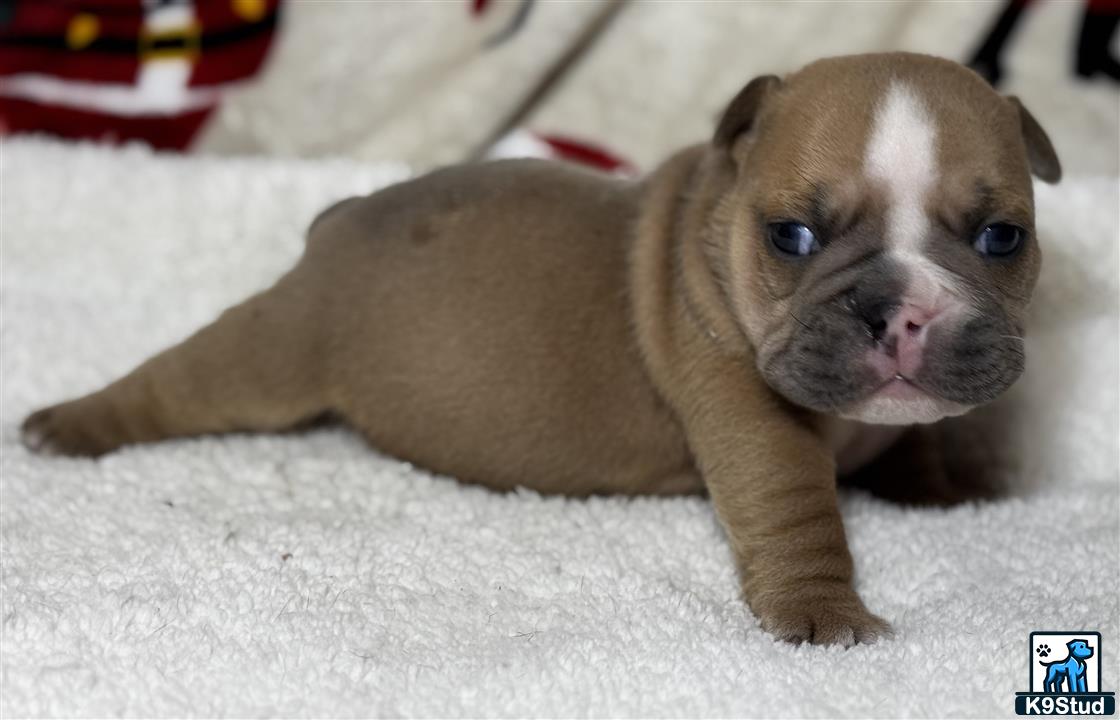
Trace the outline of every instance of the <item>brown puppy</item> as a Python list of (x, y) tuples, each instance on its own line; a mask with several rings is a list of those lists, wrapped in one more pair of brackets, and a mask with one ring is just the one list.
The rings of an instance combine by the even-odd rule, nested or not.
[[(913, 423), (929, 423), (994, 399), (1021, 373), (1023, 315), (1039, 269), (1030, 172), (1054, 182), (1061, 172), (1049, 140), (1026, 110), (956, 63), (907, 53), (822, 60), (785, 79), (759, 77), (732, 101), (711, 143), (681, 151), (642, 182), (632, 183), (544, 162), (518, 161), (450, 168), (333, 206), (313, 222), (304, 258), (273, 287), (224, 313), (216, 322), (97, 393), (32, 414), (23, 427), (29, 447), (71, 454), (99, 455), (129, 443), (214, 432), (280, 430), (327, 412), (343, 417), (379, 448), (437, 471), (504, 490), (520, 484), (550, 493), (676, 493), (708, 490), (735, 552), (746, 598), (766, 629), (787, 640), (845, 644), (872, 640), (889, 626), (868, 611), (852, 588), (852, 565), (837, 504), (835, 477), (869, 463)], [(892, 455), (892, 472), (906, 473), (906, 457), (927, 457), (913, 433)]]

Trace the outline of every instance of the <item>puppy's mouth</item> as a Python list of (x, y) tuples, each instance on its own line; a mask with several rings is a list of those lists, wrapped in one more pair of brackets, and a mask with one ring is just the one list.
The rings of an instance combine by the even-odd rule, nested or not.
[(868, 395), (868, 399), (877, 396), (899, 400), (909, 400), (936, 397), (914, 380), (898, 373), (872, 389)]
[(926, 388), (916, 380), (898, 373), (874, 386), (863, 399), (841, 410), (838, 414), (845, 418), (873, 424), (904, 425), (935, 422), (946, 417), (961, 415), (972, 407), (949, 400)]

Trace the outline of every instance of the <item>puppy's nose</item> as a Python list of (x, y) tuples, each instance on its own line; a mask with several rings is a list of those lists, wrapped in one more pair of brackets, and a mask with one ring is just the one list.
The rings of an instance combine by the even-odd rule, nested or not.
[(866, 306), (860, 305), (858, 313), (863, 320), (869, 333), (876, 343), (882, 342), (887, 335), (889, 324), (889, 318), (894, 315), (901, 305), (895, 303), (880, 301)]
[(930, 323), (939, 315), (940, 311), (907, 302), (900, 303), (882, 303), (869, 309), (861, 314), (878, 349), (897, 363), (899, 373), (905, 377), (913, 377), (920, 366)]

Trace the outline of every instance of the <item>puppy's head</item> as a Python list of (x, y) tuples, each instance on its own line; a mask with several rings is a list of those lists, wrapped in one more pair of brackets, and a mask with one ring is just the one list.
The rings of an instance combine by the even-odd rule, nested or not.
[(715, 208), (724, 268), (720, 275), (733, 312), (755, 349), (758, 367), (769, 384), (790, 401), (812, 409), (874, 423), (931, 422), (992, 400), (1015, 382), (1023, 368), (1023, 317), (1039, 271), (1040, 252), (1035, 238), (1031, 173), (1050, 183), (1060, 179), (1060, 164), (1044, 131), (1016, 99), (1002, 97), (975, 73), (951, 61), (899, 53), (820, 60), (782, 81), (772, 75), (754, 80), (732, 101), (712, 141), (730, 176)]

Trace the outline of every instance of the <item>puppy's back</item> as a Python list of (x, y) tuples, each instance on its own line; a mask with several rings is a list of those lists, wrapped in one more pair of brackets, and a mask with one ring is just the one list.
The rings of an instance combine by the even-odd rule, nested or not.
[(687, 452), (675, 423), (651, 387), (632, 338), (626, 264), (641, 186), (602, 175), (549, 162), (518, 160), (448, 168), (330, 208), (313, 223), (303, 269), (323, 307), (326, 369), (332, 403), (380, 449), (448, 474), (502, 488), (525, 484), (550, 492), (641, 491), (688, 468)]

